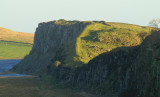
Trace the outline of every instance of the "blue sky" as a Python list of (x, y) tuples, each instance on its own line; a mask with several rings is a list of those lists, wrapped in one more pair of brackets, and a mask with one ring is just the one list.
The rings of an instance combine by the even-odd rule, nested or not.
[(38, 24), (38, 23), (60, 19), (73, 20), (84, 20), (82, 21), (89, 20), (102, 20), (110, 22), (120, 22), (134, 24), (145, 26), (147, 26), (149, 21), (155, 18), (160, 18), (160, 8), (159, 3), (160, 5), (160, 0), (0, 0), (0, 27), (11, 29), (15, 31), (22, 32), (34, 33)]

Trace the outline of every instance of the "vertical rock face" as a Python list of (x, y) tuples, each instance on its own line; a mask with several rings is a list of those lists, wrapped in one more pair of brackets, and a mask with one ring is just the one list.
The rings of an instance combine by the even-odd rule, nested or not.
[[(72, 39), (78, 36), (83, 30), (87, 24), (86, 24), (83, 22), (76, 21), (72, 24), (60, 25), (62, 24), (57, 24), (56, 21), (52, 21), (54, 22), (40, 23), (37, 29), (36, 30), (34, 42), (33, 49), (31, 50), (36, 51), (37, 51), (37, 50), (43, 53), (45, 53), (51, 49), (52, 50), (56, 48), (62, 44), (67, 42)], [(71, 23), (68, 21), (67, 21), (67, 22)]]
[(57, 21), (53, 21), (39, 24), (37, 29), (36, 30), (34, 40), (34, 44), (31, 53), (27, 56), (18, 64), (13, 68), (14, 71), (22, 73), (36, 73), (40, 72), (40, 70), (44, 69), (50, 62), (51, 60), (54, 56), (56, 51), (59, 47), (61, 45), (68, 42), (68, 41), (73, 39), (77, 37), (84, 29), (89, 23), (89, 22), (71, 21), (59, 20)]

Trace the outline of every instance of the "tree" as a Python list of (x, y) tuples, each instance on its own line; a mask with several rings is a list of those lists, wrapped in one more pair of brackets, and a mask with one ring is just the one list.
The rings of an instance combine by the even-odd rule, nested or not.
[(158, 28), (158, 24), (160, 24), (160, 19), (154, 19), (149, 22), (149, 26), (151, 26), (157, 28)]

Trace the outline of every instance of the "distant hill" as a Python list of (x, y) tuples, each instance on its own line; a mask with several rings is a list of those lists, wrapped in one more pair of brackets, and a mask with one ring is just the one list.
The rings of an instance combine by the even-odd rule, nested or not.
[(12, 30), (0, 27), (0, 59), (22, 59), (25, 55), (29, 54), (29, 53), (31, 49), (33, 44), (34, 34), (28, 33), (18, 32), (12, 31)]
[(12, 30), (0, 27), (0, 40), (10, 41), (19, 42), (28, 43), (33, 44), (34, 34), (30, 33), (18, 32), (12, 31)]

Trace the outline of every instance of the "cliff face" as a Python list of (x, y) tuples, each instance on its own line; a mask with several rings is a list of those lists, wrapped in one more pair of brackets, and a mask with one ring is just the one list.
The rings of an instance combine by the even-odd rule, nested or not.
[(49, 63), (50, 65), (51, 59), (55, 58), (54, 57), (56, 52), (62, 44), (68, 43), (67, 42), (72, 40), (78, 36), (84, 29), (89, 23), (88, 22), (70, 21), (61, 20), (57, 21), (53, 21), (39, 24), (37, 29), (36, 30), (34, 40), (34, 44), (32, 50), (29, 55), (24, 58), (24, 59), (11, 70), (21, 73), (30, 73), (28, 74), (38, 73), (42, 71)]
[(72, 25), (72, 21), (71, 24), (61, 25), (62, 24), (57, 24), (57, 22), (55, 21), (52, 22), (42, 23), (41, 22), (36, 30), (34, 41), (33, 50), (32, 48), (33, 53), (35, 51), (40, 51), (42, 53), (46, 53), (54, 51), (56, 48), (65, 43), (66, 43), (76, 37), (78, 37), (79, 34), (83, 31), (87, 24), (88, 23), (84, 24), (86, 23), (75, 21)]
[(37, 29), (36, 30), (34, 40), (34, 44), (32, 50), (29, 55), (24, 58), (24, 60), (23, 60), (12, 69), (13, 70), (20, 73), (26, 73), (33, 74), (38, 73), (45, 71), (46, 66), (47, 66), (52, 63), (54, 64), (61, 65), (68, 67), (78, 67), (88, 63), (89, 61), (93, 59), (100, 54), (105, 53), (103, 52), (108, 52), (118, 47), (127, 46), (136, 46), (140, 44), (145, 38), (146, 36), (150, 35), (150, 32), (151, 28), (147, 27), (143, 27), (129, 24), (109, 23), (107, 23), (103, 21), (76, 21), (56, 20), (58, 21), (53, 21), (39, 24)]

